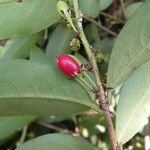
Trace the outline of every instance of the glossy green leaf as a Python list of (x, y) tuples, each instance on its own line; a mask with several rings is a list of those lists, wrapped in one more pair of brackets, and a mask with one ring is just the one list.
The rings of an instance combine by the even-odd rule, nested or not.
[(13, 117), (0, 117), (0, 142), (1, 142), (7, 138), (8, 138), (13, 135), (18, 131), (21, 131), (19, 130), (23, 129), (24, 126), (30, 123), (34, 120), (35, 120), (36, 117), (34, 116), (15, 116)]
[[(150, 3), (146, 2), (148, 3), (145, 3), (137, 10), (135, 15), (129, 20), (121, 32), (118, 38), (112, 51), (112, 52), (109, 65), (108, 74), (108, 86), (113, 87), (115, 87), (123, 82), (135, 68), (139, 66), (145, 62), (150, 59), (150, 45), (149, 41), (150, 37), (150, 33), (149, 29), (150, 25), (150, 16), (149, 18), (150, 10)], [(144, 13), (144, 18), (143, 16)]]
[(87, 16), (95, 18), (99, 15), (100, 10), (99, 5), (99, 0), (79, 0), (79, 6), (81, 10), (83, 13), (84, 14)]
[(16, 59), (18, 60), (10, 59), (12, 60), (0, 61), (0, 75), (1, 73), (0, 80), (1, 85), (0, 88), (0, 116), (9, 115), (58, 115), (77, 114), (81, 112), (89, 110), (91, 108), (99, 110), (97, 106), (92, 102), (90, 97), (88, 93), (74, 80), (68, 80), (66, 76), (61, 73), (55, 66), (51, 66), (49, 63), (33, 62), (35, 61), (24, 60)]
[(63, 25), (59, 25), (53, 32), (50, 36), (49, 39), (48, 46), (47, 44), (46, 52), (47, 54), (50, 58), (51, 63), (56, 63), (56, 59), (57, 55), (64, 53), (70, 53), (69, 49), (69, 45), (71, 40), (73, 37), (73, 32), (72, 30), (67, 28), (67, 27)]
[(45, 150), (49, 149), (54, 150), (98, 150), (97, 148), (92, 145), (87, 141), (82, 138), (76, 137), (70, 136), (72, 135), (58, 134), (49, 134), (42, 136), (35, 139), (29, 141), (23, 144), (18, 148), (15, 150), (34, 150), (32, 149), (39, 150)]
[(150, 116), (150, 61), (147, 62), (136, 69), (131, 75), (128, 80), (124, 84), (120, 94), (119, 102), (117, 107), (116, 126), (117, 135), (119, 143), (125, 144), (123, 143), (125, 143), (133, 137), (138, 131), (142, 129), (143, 126), (147, 120), (148, 116)]
[(29, 53), (31, 46), (32, 48), (34, 44), (35, 45), (39, 39), (40, 35), (41, 34), (35, 34), (31, 35), (25, 36), (13, 38), (9, 40), (8, 41), (5, 46), (3, 55), (1, 56), (5, 59), (12, 58), (25, 58), (29, 57)]
[(21, 2), (17, 2), (17, 0), (16, 1), (12, 1), (5, 3), (0, 4), (0, 21), (1, 19), (0, 26), (0, 39), (2, 39), (10, 37), (19, 36), (23, 35), (32, 34), (42, 30), (45, 28), (50, 26), (58, 21), (59, 17), (58, 12), (57, 14), (56, 6), (57, 0), (32, 0), (24, 0)]
[(99, 0), (99, 4), (100, 8), (101, 11), (106, 9), (112, 4), (113, 0)]

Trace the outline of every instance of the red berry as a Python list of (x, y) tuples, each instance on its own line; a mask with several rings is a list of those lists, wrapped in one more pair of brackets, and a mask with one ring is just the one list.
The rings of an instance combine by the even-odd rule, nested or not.
[(65, 75), (73, 77), (80, 73), (81, 72), (81, 68), (79, 64), (74, 60), (76, 59), (73, 59), (70, 55), (66, 54), (61, 54), (63, 55), (59, 55), (57, 58), (57, 63), (59, 68)]

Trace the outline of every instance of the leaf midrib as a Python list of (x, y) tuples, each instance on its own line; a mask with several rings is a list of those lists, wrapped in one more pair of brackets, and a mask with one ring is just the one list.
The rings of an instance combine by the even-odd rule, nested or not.
[[(139, 53), (132, 58), (134, 59), (131, 59), (131, 60), (124, 68), (119, 75), (119, 78), (123, 76), (122, 73), (123, 75), (125, 71), (126, 73), (127, 68), (130, 68), (130, 64), (131, 66), (132, 64), (136, 59), (138, 57), (141, 55), (142, 55), (143, 52), (147, 49), (149, 49), (146, 47), (150, 46), (149, 43), (145, 48), (140, 51), (140, 53)], [(119, 83), (119, 82), (118, 81), (113, 84), (116, 85)], [(134, 67), (132, 71), (132, 72), (129, 73), (131, 73), (134, 71), (135, 67)]]
[(16, 97), (11, 96), (13, 97), (0, 97), (0, 101), (2, 99), (19, 99), (17, 98), (21, 99), (24, 98), (31, 99), (35, 98), (33, 99), (49, 99), (58, 101), (62, 101), (63, 103), (63, 101), (67, 102), (72, 103), (83, 105), (93, 109), (98, 112), (100, 112), (100, 111), (97, 106), (93, 103), (91, 102), (92, 103), (85, 101), (84, 102), (82, 101), (79, 102), (74, 99), (71, 100), (73, 101), (71, 101), (67, 99), (63, 99), (59, 97), (58, 98), (56, 97), (52, 98), (54, 97), (39, 97), (41, 96), (35, 97), (37, 96), (33, 97), (29, 96), (20, 97), (14, 96)]

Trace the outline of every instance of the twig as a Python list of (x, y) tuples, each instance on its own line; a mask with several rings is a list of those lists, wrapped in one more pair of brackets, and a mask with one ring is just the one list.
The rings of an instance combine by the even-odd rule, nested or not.
[(83, 18), (84, 18), (89, 21), (93, 23), (106, 32), (113, 36), (117, 36), (117, 34), (108, 28), (107, 28), (96, 21), (84, 15)]
[(99, 105), (100, 109), (102, 109), (105, 115), (106, 120), (107, 122), (109, 134), (112, 145), (113, 150), (118, 150), (120, 149), (117, 142), (116, 135), (112, 120), (110, 112), (109, 107), (108, 101), (106, 96), (105, 93), (104, 89), (102, 85), (100, 85), (99, 90), (99, 94), (98, 92), (99, 96)]
[(109, 109), (108, 101), (107, 100), (103, 86), (101, 82), (99, 70), (97, 64), (94, 53), (93, 53), (85, 35), (83, 29), (82, 24), (82, 20), (83, 16), (81, 12), (79, 11), (78, 4), (78, 0), (73, 0), (75, 11), (76, 20), (79, 34), (79, 36), (83, 44), (87, 54), (90, 62), (93, 67), (94, 73), (95, 79), (96, 77), (97, 85), (98, 89), (97, 94), (99, 101), (99, 106), (103, 111), (108, 125), (108, 129), (111, 142), (113, 150), (119, 150), (118, 144), (117, 142), (115, 130), (113, 125), (111, 115)]
[(38, 123), (38, 124), (47, 128), (52, 129), (56, 131), (61, 132), (66, 134), (75, 135), (73, 136), (78, 136), (78, 134), (69, 130), (58, 127), (51, 124), (49, 124), (45, 122), (40, 121), (36, 123)]
[(121, 20), (117, 18), (116, 17), (104, 12), (99, 13), (102, 15), (103, 15), (103, 16), (115, 21), (122, 24), (125, 24), (125, 21), (123, 20)]
[(17, 147), (19, 147), (25, 140), (27, 132), (28, 126), (26, 126), (28, 125), (24, 126), (21, 137), (19, 143), (17, 143)]

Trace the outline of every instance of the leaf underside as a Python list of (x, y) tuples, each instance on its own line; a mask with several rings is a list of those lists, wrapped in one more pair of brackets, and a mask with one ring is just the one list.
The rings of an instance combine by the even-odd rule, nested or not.
[[(150, 10), (150, 3), (146, 3), (142, 4), (142, 5), (133, 16), (127, 23), (121, 32), (112, 51), (108, 71), (108, 86), (113, 87), (115, 87), (119, 85), (124, 81), (125, 81), (132, 71), (142, 64), (149, 60), (150, 58), (150, 41), (149, 43), (150, 36), (150, 32), (149, 28), (150, 24), (150, 16), (149, 18)], [(145, 14), (144, 16), (143, 18), (143, 14)]]
[(148, 116), (150, 116), (150, 61), (147, 62), (139, 67), (130, 75), (128, 80), (125, 83), (122, 88), (120, 95), (120, 97), (117, 108), (116, 123), (116, 129), (117, 135), (119, 142), (123, 144), (125, 143), (133, 137), (137, 132), (141, 130), (145, 123), (146, 123)]

